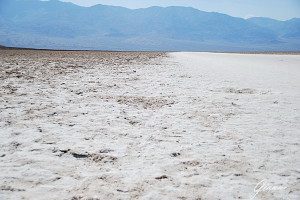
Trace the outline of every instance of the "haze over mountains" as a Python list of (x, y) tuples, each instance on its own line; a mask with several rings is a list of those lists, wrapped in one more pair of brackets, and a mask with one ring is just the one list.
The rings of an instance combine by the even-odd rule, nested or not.
[(27, 0), (0, 0), (0, 45), (10, 46), (40, 48), (72, 49), (113, 50), (153, 50), (176, 51), (288, 51), (300, 51), (300, 19), (296, 18), (285, 21), (280, 21), (267, 18), (257, 18), (245, 19), (233, 17), (224, 14), (205, 12), (189, 7), (154, 7), (133, 10), (121, 7), (98, 5), (90, 7), (81, 7), (71, 3), (67, 3), (54, 0), (49, 1)]

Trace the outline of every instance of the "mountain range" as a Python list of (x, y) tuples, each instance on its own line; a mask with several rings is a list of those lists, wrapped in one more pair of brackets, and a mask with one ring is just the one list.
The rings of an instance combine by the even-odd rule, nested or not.
[(300, 51), (300, 19), (296, 18), (285, 21), (280, 21), (272, 19), (259, 17), (247, 19), (239, 18), (215, 12), (205, 12), (189, 7), (154, 7), (138, 9), (130, 9), (122, 7), (101, 5), (97, 5), (90, 7), (83, 7), (70, 3), (53, 0), (48, 1), (30, 0), (0, 0), (0, 44), (5, 46), (35, 48), (109, 50), (152, 50), (175, 51)]

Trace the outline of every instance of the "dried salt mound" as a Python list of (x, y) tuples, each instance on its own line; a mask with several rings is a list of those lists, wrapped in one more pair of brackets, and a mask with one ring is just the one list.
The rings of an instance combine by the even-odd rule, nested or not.
[(228, 88), (225, 90), (227, 93), (242, 94), (254, 94), (255, 92), (255, 90), (248, 88), (240, 89), (232, 88)]
[(163, 106), (167, 106), (171, 105), (175, 103), (173, 100), (159, 97), (152, 97), (134, 96), (120, 96), (116, 99), (118, 103), (133, 106), (140, 107), (140, 106), (144, 108), (145, 109), (153, 109), (162, 108)]

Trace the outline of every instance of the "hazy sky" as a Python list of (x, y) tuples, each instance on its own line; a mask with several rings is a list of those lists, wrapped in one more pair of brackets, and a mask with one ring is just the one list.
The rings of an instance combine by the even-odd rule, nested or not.
[(170, 6), (172, 5), (189, 6), (202, 10), (207, 11), (212, 11), (219, 12), (231, 15), (240, 17), (247, 18), (255, 16), (261, 16), (284, 20), (296, 17), (300, 17), (300, 0), (62, 0), (65, 1), (69, 1), (81, 5), (85, 6), (89, 6), (97, 4), (114, 5), (122, 6), (130, 8), (138, 8), (154, 6)]

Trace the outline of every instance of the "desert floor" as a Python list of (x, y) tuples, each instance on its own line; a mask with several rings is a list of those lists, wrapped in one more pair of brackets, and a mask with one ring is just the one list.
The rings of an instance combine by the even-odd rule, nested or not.
[(270, 199), (300, 199), (300, 55), (264, 55), (197, 53), (103, 52), (70, 52), (15, 50), (0, 50), (0, 199), (178, 199)]

